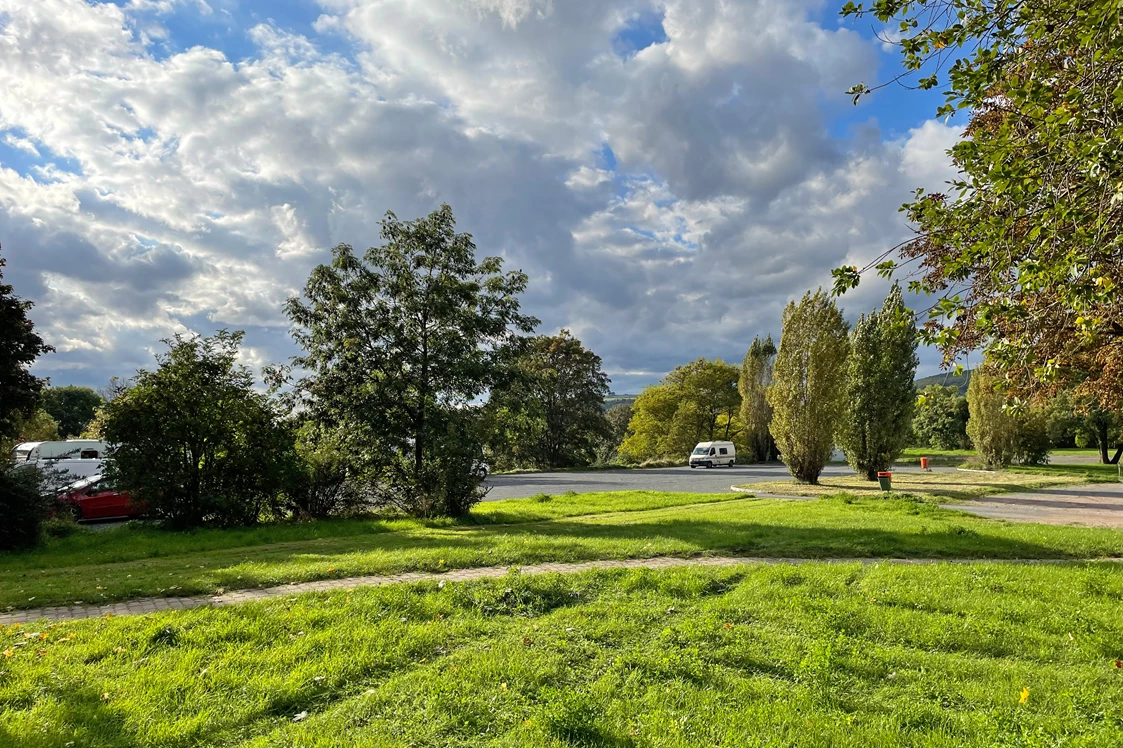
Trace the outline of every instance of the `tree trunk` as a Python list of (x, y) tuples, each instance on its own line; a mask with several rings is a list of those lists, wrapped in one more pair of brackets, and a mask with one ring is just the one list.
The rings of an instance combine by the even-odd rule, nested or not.
[[(1114, 455), (1109, 461), (1105, 460), (1105, 464), (1111, 464), (1115, 465), (1118, 464), (1120, 459), (1123, 454), (1123, 444), (1119, 444)], [(1106, 451), (1105, 456), (1106, 458)]]
[(1097, 424), (1096, 439), (1100, 454), (1102, 464), (1114, 464), (1109, 460), (1108, 453), (1108, 429), (1106, 423)]

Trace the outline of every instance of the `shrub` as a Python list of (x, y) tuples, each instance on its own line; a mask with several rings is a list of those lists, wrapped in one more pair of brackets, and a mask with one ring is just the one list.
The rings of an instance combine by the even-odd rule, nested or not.
[(222, 525), (250, 525), (275, 508), (295, 464), (292, 430), (280, 421), (271, 400), (254, 390), (249, 371), (235, 363), (242, 334), (222, 332), (211, 338), (177, 337), (169, 343), (170, 351), (160, 357), (156, 372), (138, 371), (134, 387), (104, 406), (104, 438), (115, 445), (107, 468), (134, 497), (147, 505), (151, 514), (179, 530), (207, 523)]
[(0, 465), (0, 550), (9, 550), (30, 547), (41, 541), (43, 524), (47, 518), (52, 502), (52, 498), (41, 490), (42, 474), (32, 466), (18, 466)]

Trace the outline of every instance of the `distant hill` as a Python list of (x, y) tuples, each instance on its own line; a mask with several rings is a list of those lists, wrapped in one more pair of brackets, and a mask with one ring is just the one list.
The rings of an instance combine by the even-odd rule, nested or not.
[(638, 396), (639, 395), (627, 394), (618, 394), (612, 393), (605, 398), (604, 407), (606, 410), (616, 405), (623, 404), (630, 405), (634, 403)]
[(971, 371), (966, 369), (961, 375), (956, 375), (954, 371), (943, 372), (935, 375), (916, 380), (915, 385), (918, 391), (930, 385), (953, 386), (958, 388), (961, 395), (966, 395), (967, 390), (970, 379)]

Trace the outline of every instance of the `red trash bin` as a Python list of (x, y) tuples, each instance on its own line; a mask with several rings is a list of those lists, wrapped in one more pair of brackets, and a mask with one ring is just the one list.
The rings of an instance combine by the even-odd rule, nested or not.
[(920, 466), (923, 471), (929, 471), (929, 458), (925, 457), (920, 457)]

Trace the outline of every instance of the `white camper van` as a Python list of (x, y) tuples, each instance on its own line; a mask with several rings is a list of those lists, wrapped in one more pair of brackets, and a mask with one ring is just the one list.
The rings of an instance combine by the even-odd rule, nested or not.
[(64, 441), (20, 443), (14, 450), (12, 458), (17, 465), (32, 464), (40, 468), (58, 471), (68, 482), (97, 475), (102, 472), (103, 463), (108, 447), (104, 441), (76, 439)]
[(736, 454), (735, 445), (729, 441), (715, 441), (711, 442), (701, 442), (695, 448), (689, 458), (689, 467), (694, 468), (701, 466), (709, 468), (723, 466), (731, 467), (735, 464)]

